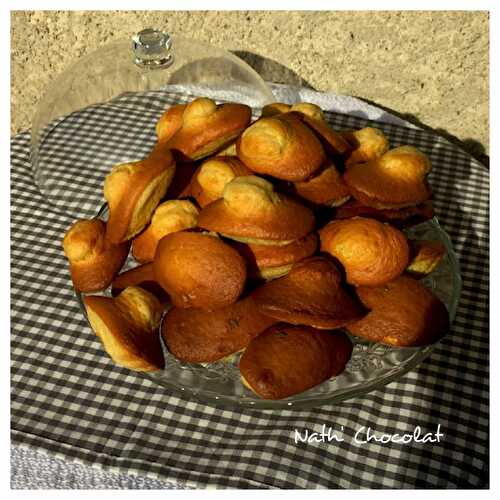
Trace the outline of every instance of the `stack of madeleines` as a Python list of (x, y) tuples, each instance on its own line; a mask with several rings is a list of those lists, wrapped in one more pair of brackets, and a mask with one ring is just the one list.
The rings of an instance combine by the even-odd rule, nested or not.
[[(333, 131), (319, 107), (308, 103), (267, 105), (254, 123), (250, 107), (236, 103), (217, 104), (206, 97), (170, 107), (156, 125), (158, 140), (150, 154), (141, 161), (114, 166), (104, 181), (104, 194), (109, 210), (108, 220), (78, 220), (66, 233), (63, 243), (75, 289), (83, 294), (89, 321), (110, 357), (119, 365), (138, 371), (162, 370), (165, 363), (159, 335), (172, 355), (186, 363), (211, 363), (243, 351), (239, 363), (242, 383), (263, 399), (281, 399), (297, 394), (342, 373), (351, 356), (352, 346), (349, 335), (397, 347), (420, 346), (438, 341), (449, 329), (448, 309), (418, 280), (435, 269), (446, 251), (438, 241), (409, 241), (401, 229), (432, 217), (431, 191), (426, 179), (432, 165), (426, 155), (409, 145), (391, 149), (385, 135), (377, 129)], [(119, 274), (130, 251), (138, 266)], [(111, 295), (92, 295), (111, 286)]]

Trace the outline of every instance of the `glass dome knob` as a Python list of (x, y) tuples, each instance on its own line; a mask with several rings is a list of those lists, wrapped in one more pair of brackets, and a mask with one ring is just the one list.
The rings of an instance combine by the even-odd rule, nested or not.
[(141, 31), (132, 37), (134, 57), (134, 62), (137, 66), (152, 69), (169, 67), (173, 62), (173, 55), (171, 52), (172, 42), (169, 34), (152, 28), (148, 28)]

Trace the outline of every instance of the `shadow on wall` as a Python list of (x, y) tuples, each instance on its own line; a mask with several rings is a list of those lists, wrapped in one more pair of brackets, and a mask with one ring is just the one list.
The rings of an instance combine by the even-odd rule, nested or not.
[(293, 86), (299, 86), (308, 88), (312, 90), (316, 90), (310, 83), (298, 75), (297, 73), (283, 65), (271, 59), (246, 51), (230, 51), (235, 55), (246, 62), (250, 66), (266, 81), (270, 81), (276, 83), (280, 83)]
[[(249, 52), (248, 51), (230, 51), (243, 60), (262, 76), (264, 80), (288, 85), (305, 87), (312, 90), (316, 90), (309, 82), (292, 70), (281, 64), (271, 59)], [(359, 99), (378, 107), (421, 128), (434, 132), (464, 150), (482, 164), (489, 168), (489, 157), (486, 153), (484, 146), (479, 142), (473, 139), (469, 139), (461, 140), (443, 128), (433, 128), (421, 122), (419, 118), (409, 113), (402, 113), (365, 98), (364, 97), (354, 96)]]

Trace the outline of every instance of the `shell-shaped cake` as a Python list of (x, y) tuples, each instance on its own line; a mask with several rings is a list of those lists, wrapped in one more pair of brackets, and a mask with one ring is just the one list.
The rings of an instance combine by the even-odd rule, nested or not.
[(251, 120), (251, 108), (243, 104), (235, 103), (227, 103), (218, 105), (210, 98), (198, 98), (189, 103), (183, 110), (182, 117), (182, 123), (172, 135), (165, 141), (165, 145), (171, 149), (181, 154), (184, 159), (197, 160), (210, 155), (224, 148), (237, 138), (249, 124)]
[(345, 269), (347, 282), (353, 285), (362, 285), (373, 286), (385, 283), (399, 276), (409, 263), (409, 248), (406, 236), (399, 230), (391, 226), (372, 219), (356, 217), (354, 218), (330, 222), (320, 231), (321, 249), (338, 259)]
[(157, 247), (153, 266), (156, 280), (169, 295), (174, 305), (183, 308), (196, 307), (206, 309), (213, 309), (226, 306), (235, 302), (242, 292), (246, 279), (246, 267), (245, 262), (238, 252), (214, 235), (182, 231), (169, 234), (161, 239)]
[(162, 336), (170, 352), (177, 358), (185, 362), (197, 363), (212, 362), (222, 359), (245, 348), (254, 337), (255, 337), (277, 321), (262, 314), (251, 297), (246, 298), (228, 306), (214, 310), (172, 308), (166, 315), (162, 323)]
[(305, 326), (292, 326), (284, 324), (279, 324), (270, 328), (250, 342), (248, 346), (241, 357), (239, 366), (243, 384), (264, 399), (282, 399), (307, 390), (343, 372), (352, 354), (352, 344), (346, 335), (339, 331), (331, 331), (319, 330)]
[(313, 230), (315, 221), (312, 211), (298, 202), (284, 195), (277, 193), (270, 182), (257, 176), (248, 176), (234, 178), (224, 188), (223, 197), (207, 206), (199, 214), (198, 225), (202, 228), (220, 233), (226, 237), (247, 243), (264, 244), (287, 244), (296, 239), (301, 238)]
[(305, 259), (294, 265), (287, 275), (267, 283), (256, 289), (252, 294), (264, 314), (288, 323), (307, 325), (317, 328), (324, 329), (339, 328), (363, 317), (366, 311), (356, 297), (349, 294), (342, 286), (342, 277), (338, 268), (331, 260), (321, 256), (316, 256)]
[(93, 292), (103, 290), (108, 287), (126, 260), (130, 245), (128, 241), (115, 245), (106, 238), (106, 223), (98, 219), (82, 219), (74, 223), (65, 234), (63, 241), (63, 248), (69, 263), (71, 277), (75, 290), (82, 292)]
[(307, 179), (321, 166), (325, 159), (325, 153), (321, 143), (314, 134), (303, 122), (298, 113), (287, 113), (259, 119), (243, 132), (237, 143), (237, 151), (239, 159), (251, 170), (257, 173), (270, 175), (276, 178), (293, 182)]
[(351, 144), (352, 148), (345, 156), (345, 165), (348, 167), (357, 163), (365, 163), (379, 158), (389, 150), (389, 143), (388, 139), (382, 131), (376, 128), (370, 127), (366, 127), (358, 130), (341, 131), (342, 136)]
[(415, 347), (434, 343), (444, 336), (449, 329), (449, 316), (445, 305), (427, 288), (418, 281), (410, 277), (403, 275), (384, 285), (376, 287), (358, 287), (356, 291), (359, 298), (370, 311), (364, 318), (345, 327), (352, 334), (370, 341), (401, 347)]
[(200, 207), (204, 207), (215, 200), (222, 198), (224, 189), (227, 184), (236, 177), (253, 175), (252, 173), (236, 156), (219, 156), (209, 159), (204, 162), (194, 174), (191, 181), (190, 193), (196, 200)]
[(196, 227), (199, 210), (195, 205), (188, 200), (168, 200), (158, 206), (153, 214), (150, 225), (139, 235), (132, 242), (132, 253), (134, 257), (138, 262), (143, 263), (150, 262), (154, 260), (156, 248), (160, 240), (168, 234), (191, 228)]
[(115, 298), (99, 296), (85, 296), (84, 301), (89, 321), (94, 331), (101, 341), (107, 353), (116, 364), (137, 371), (157, 371), (164, 368), (164, 359), (158, 333), (158, 328), (163, 310), (162, 306), (155, 296), (138, 287), (128, 287)]
[(352, 196), (365, 205), (380, 209), (389, 208), (397, 208), (419, 204), (429, 199), (431, 195), (431, 190), (425, 178), (431, 169), (431, 163), (427, 156), (412, 146), (401, 146), (387, 152), (377, 159), (364, 163), (358, 163), (349, 167), (344, 174), (344, 179), (348, 186)]
[(107, 225), (107, 238), (114, 243), (119, 243), (130, 239), (140, 232), (150, 221), (154, 211), (165, 194), (175, 173), (175, 162), (171, 152), (167, 149), (153, 151), (146, 159), (137, 162), (115, 165), (105, 179), (104, 186), (104, 196), (108, 204), (109, 212), (109, 217)]

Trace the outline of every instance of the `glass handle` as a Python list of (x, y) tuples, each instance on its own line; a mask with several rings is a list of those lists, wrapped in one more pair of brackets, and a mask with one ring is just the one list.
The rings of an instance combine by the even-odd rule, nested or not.
[(154, 69), (166, 68), (173, 63), (174, 57), (171, 51), (172, 45), (172, 41), (169, 34), (157, 29), (147, 28), (132, 36), (132, 45), (134, 57), (134, 63), (141, 68)]

